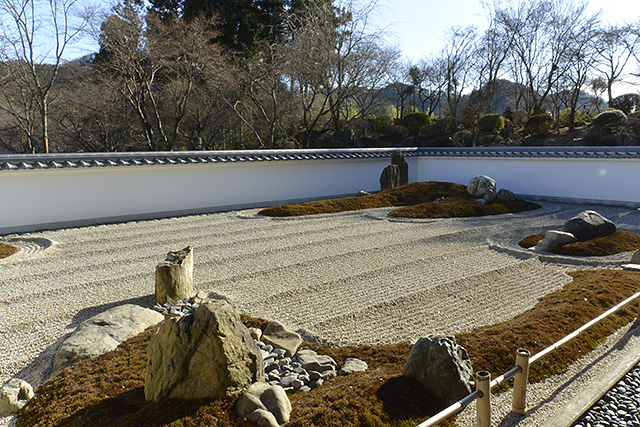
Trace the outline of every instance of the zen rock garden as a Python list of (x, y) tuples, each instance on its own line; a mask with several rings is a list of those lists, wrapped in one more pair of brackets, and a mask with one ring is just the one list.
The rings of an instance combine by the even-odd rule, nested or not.
[(564, 223), (560, 230), (548, 230), (545, 234), (545, 238), (539, 242), (534, 248), (535, 251), (542, 252), (548, 252), (568, 244), (576, 242), (584, 242), (595, 238), (608, 236), (614, 234), (617, 230), (616, 224), (601, 215), (597, 212), (590, 210), (585, 210)]
[[(299, 349), (303, 342), (300, 335), (276, 321), (270, 322), (264, 329), (248, 328), (243, 324), (238, 313), (224, 301), (208, 299), (203, 292), (196, 294), (193, 289), (193, 248), (187, 247), (181, 250), (169, 252), (165, 260), (156, 266), (155, 305), (152, 309), (129, 304), (114, 307), (85, 321), (61, 343), (55, 356), (52, 376), (78, 362), (113, 350), (122, 342), (163, 321), (149, 343), (144, 392), (147, 401), (160, 401), (168, 398), (181, 399), (218, 399), (237, 396), (235, 407), (236, 415), (258, 426), (280, 426), (289, 422), (292, 407), (287, 393), (310, 392), (339, 375), (348, 375), (369, 369), (366, 361), (348, 357), (340, 366), (333, 358), (308, 349)], [(413, 348), (407, 361), (403, 375), (416, 378), (426, 389), (445, 402), (454, 402), (472, 389), (472, 370), (466, 351), (455, 343), (454, 337), (434, 337), (422, 338)], [(34, 395), (32, 387), (25, 381), (15, 378), (4, 384), (0, 392), (0, 415), (5, 416), (19, 411)]]

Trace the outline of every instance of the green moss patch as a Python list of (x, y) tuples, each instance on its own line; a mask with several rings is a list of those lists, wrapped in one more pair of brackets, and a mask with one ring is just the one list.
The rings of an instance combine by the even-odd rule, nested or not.
[(19, 248), (5, 243), (0, 243), (0, 259), (8, 257), (14, 254), (14, 253), (18, 252)]
[[(549, 252), (562, 255), (579, 256), (605, 256), (612, 255), (624, 252), (634, 251), (640, 248), (640, 235), (625, 231), (618, 230), (613, 235), (591, 239), (585, 242), (578, 242), (565, 245)], [(544, 239), (545, 233), (541, 233), (524, 238), (517, 244), (526, 248), (534, 247), (540, 241)]]
[[(37, 388), (35, 397), (21, 413), (17, 426), (85, 426), (98, 425), (121, 426), (141, 425), (154, 426), (250, 426), (233, 415), (233, 399), (218, 401), (181, 401), (175, 400), (152, 403), (144, 401), (144, 375), (148, 342), (157, 327), (153, 327), (119, 346), (118, 350), (78, 363)], [(316, 343), (305, 342), (303, 346), (331, 356), (340, 364), (346, 357), (358, 357), (368, 362), (370, 368), (365, 372), (329, 380), (322, 387), (311, 392), (290, 394), (293, 407), (290, 425), (298, 427), (359, 426), (413, 426), (442, 409), (443, 405), (435, 400), (415, 382), (400, 375), (411, 348), (407, 343), (338, 348)], [(586, 323), (640, 289), (640, 273), (616, 270), (590, 270), (570, 273), (574, 280), (561, 289), (544, 297), (532, 308), (508, 321), (480, 328), (458, 336), (458, 341), (468, 349), (475, 370), (487, 369), (494, 377), (514, 367), (516, 348), (525, 347), (534, 354)], [(567, 366), (597, 346), (607, 335), (636, 318), (636, 305), (632, 304), (531, 367), (531, 380), (538, 381), (566, 370)], [(267, 321), (246, 317), (242, 319), (251, 326), (263, 327)]]
[(488, 205), (481, 205), (475, 202), (476, 198), (467, 193), (466, 186), (454, 183), (431, 181), (429, 182), (413, 183), (365, 196), (323, 200), (309, 202), (297, 204), (281, 205), (261, 210), (260, 215), (280, 217), (309, 215), (324, 213), (335, 213), (365, 209), (391, 207), (403, 207), (390, 213), (389, 216), (411, 218), (450, 218), (491, 215), (507, 213), (521, 212), (529, 210), (538, 209), (539, 205), (522, 201), (492, 203)]

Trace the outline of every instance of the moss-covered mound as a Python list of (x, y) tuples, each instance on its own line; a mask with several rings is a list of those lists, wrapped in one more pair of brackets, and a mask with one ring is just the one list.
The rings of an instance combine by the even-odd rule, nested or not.
[[(144, 376), (147, 344), (156, 327), (124, 343), (116, 351), (78, 363), (37, 388), (36, 396), (22, 412), (18, 422), (18, 427), (55, 426), (192, 426), (249, 427), (248, 423), (236, 419), (233, 415), (233, 401), (168, 401), (149, 403), (144, 400)], [(331, 356), (340, 363), (347, 357), (358, 357), (368, 362), (370, 369), (365, 372), (329, 380), (323, 387), (308, 393), (290, 394), (293, 407), (290, 425), (298, 427), (350, 426), (414, 426), (443, 407), (412, 381), (400, 376), (410, 349), (409, 345), (403, 344), (338, 348), (306, 342), (303, 346)], [(570, 273), (574, 280), (565, 287), (542, 298), (536, 306), (508, 321), (480, 328), (458, 336), (458, 341), (467, 348), (475, 370), (488, 369), (493, 377), (513, 368), (516, 348), (526, 347), (534, 354), (586, 323), (640, 289), (640, 273), (616, 270), (590, 270)], [(565, 370), (567, 366), (592, 349), (606, 336), (636, 318), (636, 306), (631, 304), (588, 332), (531, 366), (531, 380), (537, 381)], [(248, 325), (264, 327), (266, 321), (244, 317)]]
[(20, 249), (16, 247), (15, 246), (4, 243), (0, 243), (0, 259), (5, 258), (15, 253)]
[[(625, 231), (618, 230), (613, 235), (591, 239), (585, 242), (577, 242), (565, 245), (549, 252), (562, 255), (579, 256), (606, 256), (640, 249), (640, 235)], [(518, 244), (526, 249), (534, 246), (545, 237), (545, 232), (523, 238)]]
[(326, 213), (334, 213), (365, 209), (391, 207), (404, 207), (390, 213), (389, 216), (411, 218), (449, 218), (491, 215), (506, 213), (520, 212), (539, 208), (539, 205), (522, 201), (493, 203), (488, 205), (481, 205), (475, 202), (476, 198), (467, 193), (466, 186), (454, 183), (431, 181), (430, 182), (412, 183), (399, 187), (364, 196), (322, 200), (297, 204), (281, 205), (265, 209), (259, 212), (260, 215), (282, 217), (289, 216), (299, 216)]

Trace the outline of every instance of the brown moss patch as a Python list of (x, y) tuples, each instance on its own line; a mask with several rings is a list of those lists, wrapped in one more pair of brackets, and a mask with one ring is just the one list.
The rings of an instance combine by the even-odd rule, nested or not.
[(19, 248), (9, 244), (3, 243), (0, 242), (0, 259), (8, 257), (18, 252)]
[[(414, 183), (366, 196), (341, 198), (315, 201), (297, 204), (281, 205), (261, 210), (259, 214), (267, 216), (281, 217), (310, 215), (324, 213), (335, 213), (365, 209), (391, 207), (404, 207), (390, 213), (388, 216), (414, 218), (449, 218), (490, 215), (519, 212), (536, 209), (541, 206), (535, 204), (521, 201), (493, 203), (485, 206), (475, 203), (476, 198), (467, 193), (466, 186), (454, 183), (432, 181), (428, 182)], [(442, 198), (447, 199), (442, 201), (435, 201)]]
[[(606, 256), (640, 249), (640, 235), (625, 231), (619, 230), (611, 235), (592, 239), (585, 242), (577, 242), (565, 245), (550, 252), (561, 255), (580, 256)], [(535, 246), (538, 242), (544, 238), (544, 233), (529, 236), (519, 242), (520, 246), (527, 248)]]
[[(218, 401), (168, 401), (149, 403), (144, 400), (144, 373), (146, 365), (146, 347), (155, 327), (124, 343), (116, 350), (99, 357), (81, 362), (67, 369), (38, 388), (35, 397), (23, 410), (17, 426), (83, 426), (98, 425), (121, 426), (141, 425), (152, 426), (201, 426), (208, 425), (249, 427), (248, 423), (236, 419), (233, 413), (233, 399)], [(400, 375), (410, 350), (407, 344), (348, 347), (337, 347), (305, 342), (303, 346), (331, 356), (340, 364), (346, 357), (359, 357), (369, 364), (369, 371), (327, 381), (321, 388), (308, 393), (290, 394), (293, 407), (291, 426), (303, 427), (350, 426), (414, 426), (444, 407), (416, 383)], [(616, 270), (590, 270), (570, 273), (574, 280), (565, 287), (542, 298), (536, 306), (508, 321), (480, 328), (457, 337), (459, 342), (466, 347), (476, 370), (487, 369), (495, 376), (513, 368), (516, 348), (525, 347), (534, 354), (576, 329), (640, 289), (640, 273)], [(564, 371), (574, 361), (597, 346), (607, 335), (636, 317), (635, 304), (631, 304), (588, 332), (532, 366), (531, 379), (536, 381)], [(244, 317), (245, 323), (264, 328), (266, 320)]]

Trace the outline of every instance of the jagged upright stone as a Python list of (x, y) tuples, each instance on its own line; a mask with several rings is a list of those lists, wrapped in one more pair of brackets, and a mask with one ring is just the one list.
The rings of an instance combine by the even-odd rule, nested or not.
[(151, 339), (148, 349), (148, 358), (145, 381), (145, 398), (151, 401), (159, 401), (165, 398), (192, 399), (218, 399), (239, 392), (255, 382), (265, 382), (264, 363), (259, 349), (240, 319), (239, 314), (226, 303), (218, 301), (208, 301), (201, 304), (192, 314), (176, 319), (168, 319)]
[(166, 302), (175, 303), (184, 298), (190, 298), (194, 295), (193, 288), (193, 250), (191, 245), (179, 251), (170, 251), (163, 262), (159, 263), (156, 268), (156, 285), (155, 290), (156, 302), (160, 304), (165, 304)]
[(401, 151), (394, 151), (392, 154), (391, 164), (397, 165), (399, 169), (399, 184), (400, 186), (408, 184), (408, 164), (404, 158)]
[(471, 392), (471, 382), (473, 378), (473, 371), (469, 357), (466, 350), (457, 344), (454, 336), (431, 336), (420, 339), (412, 348), (407, 361), (404, 367), (403, 376), (414, 378), (424, 386), (426, 390), (447, 405), (453, 404)]
[(286, 357), (292, 357), (296, 352), (298, 348), (302, 343), (302, 339), (300, 335), (294, 332), (289, 330), (279, 322), (273, 321), (267, 325), (262, 334), (261, 340), (266, 343), (271, 345), (276, 348), (285, 350)]
[(380, 187), (381, 191), (394, 188), (399, 186), (400, 180), (400, 171), (397, 165), (392, 164), (383, 169), (382, 173), (380, 177)]

